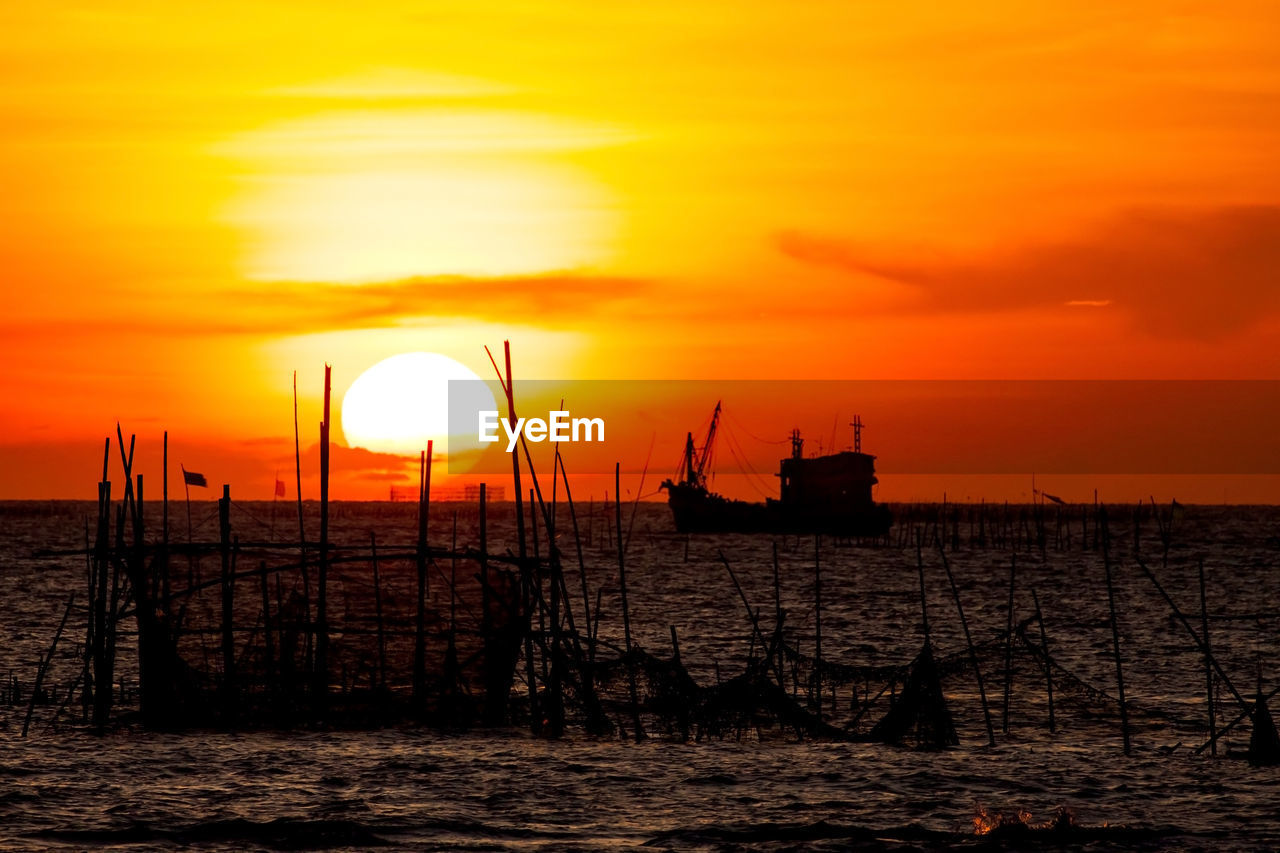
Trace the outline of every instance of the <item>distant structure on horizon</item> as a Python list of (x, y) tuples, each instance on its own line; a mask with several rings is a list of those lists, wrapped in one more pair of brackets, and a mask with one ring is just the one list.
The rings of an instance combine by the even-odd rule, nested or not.
[[(457, 501), (478, 501), (480, 497), (480, 484), (467, 484), (459, 488), (433, 489), (433, 497), (438, 501), (448, 502)], [(388, 499), (392, 502), (416, 502), (419, 498), (417, 487), (390, 486)], [(505, 500), (505, 485), (486, 485), (486, 499), (499, 502)]]

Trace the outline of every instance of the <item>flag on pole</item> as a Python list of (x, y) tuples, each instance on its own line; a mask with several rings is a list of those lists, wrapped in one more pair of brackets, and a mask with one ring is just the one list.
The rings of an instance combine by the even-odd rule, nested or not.
[(286, 494), (285, 482), (277, 478), (275, 481), (275, 488), (274, 493), (276, 497), (284, 497)]
[(207, 487), (207, 481), (205, 476), (201, 473), (187, 471), (184, 467), (182, 470), (184, 479), (184, 484), (188, 486)]

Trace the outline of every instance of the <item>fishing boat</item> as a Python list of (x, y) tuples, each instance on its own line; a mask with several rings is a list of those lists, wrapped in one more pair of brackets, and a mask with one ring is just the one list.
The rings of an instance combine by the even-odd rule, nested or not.
[(855, 440), (853, 449), (831, 454), (806, 457), (799, 429), (791, 432), (792, 455), (779, 461), (780, 495), (761, 503), (730, 499), (712, 492), (708, 486), (709, 466), (721, 413), (721, 403), (717, 402), (702, 449), (696, 448), (692, 432), (688, 433), (680, 469), (675, 479), (666, 479), (659, 488), (665, 490), (678, 532), (763, 532), (820, 533), (852, 538), (873, 537), (885, 534), (893, 522), (888, 506), (874, 502), (871, 488), (878, 482), (874, 467), (875, 456), (861, 452), (861, 419), (854, 419)]

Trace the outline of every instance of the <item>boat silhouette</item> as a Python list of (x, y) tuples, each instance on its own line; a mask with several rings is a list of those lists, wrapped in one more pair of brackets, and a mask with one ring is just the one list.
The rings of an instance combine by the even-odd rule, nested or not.
[(861, 451), (861, 419), (854, 418), (855, 448), (833, 454), (805, 457), (803, 451), (804, 442), (798, 429), (791, 432), (792, 455), (779, 461), (780, 497), (768, 499), (763, 503), (730, 499), (711, 491), (708, 485), (709, 465), (721, 413), (721, 402), (717, 402), (702, 449), (698, 451), (691, 432), (687, 434), (685, 449), (677, 478), (664, 480), (659, 489), (665, 490), (678, 532), (717, 532), (820, 533), (852, 538), (873, 537), (885, 534), (893, 522), (889, 508), (874, 501), (871, 488), (878, 482), (874, 467), (875, 456)]

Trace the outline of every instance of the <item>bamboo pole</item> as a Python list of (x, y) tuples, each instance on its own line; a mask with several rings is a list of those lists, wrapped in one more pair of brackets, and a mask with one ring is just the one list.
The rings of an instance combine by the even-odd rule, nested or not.
[(44, 679), (66, 625), (74, 603), (75, 593), (70, 593), (63, 615), (50, 646), (47, 652), (40, 662), (30, 697), (21, 733), (21, 738), (26, 738), (34, 710), (35, 703), (40, 693)]
[(85, 634), (85, 640), (82, 653), (81, 696), (81, 712), (83, 721), (88, 721), (92, 704), (92, 651), (94, 647), (95, 595), (95, 568), (87, 515), (84, 521), (87, 593), (87, 606)]
[(1150, 568), (1139, 558), (1138, 565), (1153, 584), (1169, 606), (1174, 615), (1186, 630), (1198, 649), (1207, 656), (1208, 663), (1217, 674), (1222, 683), (1226, 686), (1242, 708), (1249, 708), (1250, 704), (1236, 687), (1214, 658), (1209, 652), (1204, 640), (1199, 636)]
[[(519, 456), (512, 452), (512, 460), (518, 551), (520, 567), (522, 598), (521, 602), (527, 688), (531, 731), (535, 734), (541, 733), (541, 716), (538, 710), (538, 700), (532, 649), (531, 625), (533, 597), (531, 568), (528, 563), (526, 532), (524, 524), (524, 507)], [(510, 343), (507, 339), (504, 344), (505, 379), (499, 372), (499, 378), (507, 400), (509, 426), (512, 432), (516, 431), (517, 419), (514, 407), (514, 390)]]
[(1203, 558), (1199, 558), (1198, 570), (1204, 662), (1206, 685), (1206, 696), (1210, 737), (1211, 756), (1215, 758), (1217, 754), (1216, 743), (1217, 739), (1215, 707), (1214, 706), (1212, 657), (1208, 622), (1205, 575)]
[(1012, 555), (1011, 559), (1007, 613), (1004, 685), (1002, 722), (1002, 732), (1007, 734), (1009, 729), (1009, 718), (1012, 681), (1012, 644), (1014, 625), (1014, 607), (1016, 568), (1016, 555)]
[(386, 649), (385, 626), (382, 605), (382, 593), (379, 562), (377, 548), (376, 533), (370, 530), (370, 543), (374, 586), (378, 660), (378, 672), (377, 685), (379, 689), (385, 691), (387, 687), (386, 676)]
[[(553, 461), (552, 500), (549, 514), (544, 508), (544, 521), (547, 526), (546, 530), (550, 589), (550, 606), (549, 615), (552, 635), (549, 688), (551, 706), (548, 712), (549, 736), (558, 738), (563, 734), (564, 722), (563, 687), (562, 679), (563, 673), (563, 640), (561, 628), (561, 587), (563, 583), (558, 549), (556, 543), (555, 517), (556, 513), (557, 480), (555, 468), (559, 463)], [(536, 518), (533, 525), (536, 532)]]
[(230, 526), (230, 486), (224, 484), (222, 497), (218, 503), (219, 523), (219, 547), (221, 559), (221, 641), (223, 664), (223, 708), (228, 717), (234, 716), (236, 708), (237, 681), (234, 636), (234, 578), (232, 566), (232, 546)]
[(646, 737), (641, 726), (635, 667), (635, 662), (632, 655), (632, 639), (626, 581), (624, 552), (621, 526), (620, 479), (620, 463), (615, 463), (615, 517), (621, 603), (623, 615), (625, 650), (627, 661), (630, 703), (635, 742), (639, 743)]
[(428, 440), (427, 450), (420, 456), (420, 480), (418, 533), (417, 582), (413, 684), (413, 696), (420, 712), (425, 709), (426, 693), (426, 613), (428, 588), (427, 569), (428, 555), (429, 499), (432, 468), (433, 440)]
[[(1102, 526), (1102, 546), (1104, 558), (1104, 566), (1113, 642), (1113, 648), (1116, 671), (1118, 698), (1120, 709), (1124, 755), (1131, 755), (1131, 747), (1128, 715), (1125, 696), (1120, 647), (1120, 638), (1115, 606), (1111, 567), (1109, 525), (1105, 508), (1099, 508), (1099, 519)], [(1136, 515), (1135, 517), (1135, 555), (1136, 551)]]
[(961, 602), (955, 581), (943, 548), (939, 547), (940, 554), (961, 622), (971, 662), (974, 669), (981, 700), (990, 745), (995, 746), (994, 731), (984, 684), (975, 648)]
[(274, 694), (276, 689), (276, 682), (275, 675), (276, 671), (274, 641), (271, 614), (267, 564), (265, 560), (261, 560), (259, 565), (260, 577), (260, 595), (262, 611), (264, 643), (264, 689), (269, 694)]
[[(717, 552), (730, 577), (736, 591), (743, 604), (752, 627), (751, 643), (753, 649), (756, 638), (759, 637), (762, 648), (767, 646), (762, 630), (759, 624), (759, 609), (752, 607), (734, 570), (722, 551)], [(780, 683), (783, 679), (781, 670), (776, 673)], [(772, 662), (772, 655), (767, 658)]]
[(489, 573), (487, 539), (487, 484), (481, 482), (479, 489), (479, 505), (478, 509), (480, 577), (482, 602), (481, 619), (481, 630), (484, 649), (486, 691), (485, 696), (485, 722), (490, 725), (500, 725), (505, 717), (505, 697), (499, 695), (495, 687), (499, 682), (494, 670), (496, 662), (494, 652), (497, 642), (493, 632), (492, 601)]
[(327, 606), (327, 588), (329, 532), (329, 493), (331, 366), (326, 363), (324, 380), (323, 419), (321, 423), (320, 464), (320, 548), (318, 565), (316, 617), (315, 667), (313, 687), (317, 708), (323, 713), (326, 708), (329, 677), (328, 663), (329, 633)]
[(922, 622), (923, 631), (927, 645), (931, 642), (931, 635), (928, 615), (926, 590), (924, 570), (921, 547), (919, 542), (917, 542), (917, 562)]
[(1056, 733), (1052, 677), (1052, 666), (1050, 657), (1046, 630), (1036, 591), (1033, 587), (1031, 591), (1035, 608), (1036, 619), (1039, 626), (1041, 649), (1044, 661), (1048, 707), (1048, 724), (1050, 733)]
[[(112, 690), (113, 679), (107, 649), (109, 591), (108, 587), (109, 569), (108, 541), (111, 483), (104, 479), (99, 486), (99, 514), (95, 556), (97, 587), (95, 598), (94, 667), (94, 725), (99, 733), (103, 733), (110, 712), (113, 699)], [(106, 465), (104, 459), (104, 475)]]
[(815, 637), (814, 670), (811, 681), (810, 705), (814, 710), (820, 723), (822, 720), (822, 692), (821, 688), (822, 646), (821, 618), (822, 612), (822, 586), (820, 552), (820, 534), (815, 534), (814, 543), (814, 588), (815, 610)]
[(773, 540), (772, 547), (773, 586), (775, 609), (775, 625), (773, 635), (773, 644), (776, 650), (775, 658), (772, 663), (778, 678), (779, 689), (785, 689), (783, 674), (783, 660), (782, 637), (784, 616), (781, 604), (780, 591), (780, 575), (777, 542)]
[(163, 438), (162, 511), (162, 553), (159, 562), (159, 570), (161, 577), (161, 600), (166, 632), (171, 630), (170, 622), (171, 618), (170, 606), (171, 586), (169, 554), (170, 537), (169, 522), (168, 434), (166, 429)]
[(310, 667), (312, 643), (311, 608), (311, 591), (307, 557), (300, 455), (300, 441), (298, 411), (297, 374), (296, 369), (293, 374), (293, 410), (295, 434), (295, 460), (297, 516), (299, 528), (299, 565), (303, 586), (304, 611), (306, 626), (306, 633), (304, 645), (304, 659), (307, 667)]
[[(585, 661), (581, 668), (583, 702), (586, 707), (588, 730), (595, 734), (609, 731), (611, 726), (599, 704), (595, 690), (594, 679), (595, 646), (590, 595), (582, 541), (579, 531), (579, 524), (566, 470), (561, 459), (559, 469), (565, 491), (575, 543), (584, 613), (585, 650), (579, 650), (580, 657)], [(564, 599), (568, 600), (567, 586)], [(557, 450), (557, 460), (561, 456)]]

